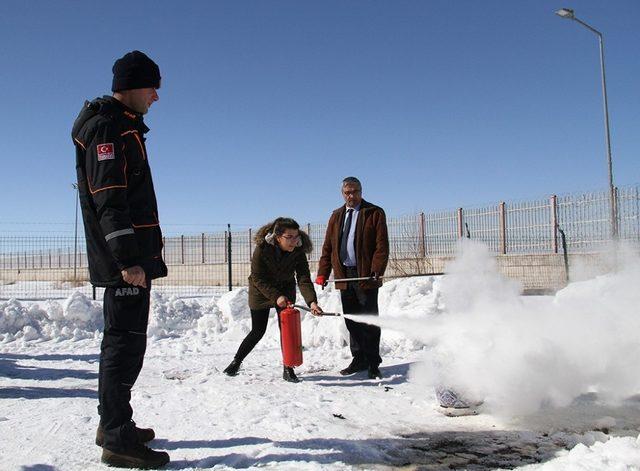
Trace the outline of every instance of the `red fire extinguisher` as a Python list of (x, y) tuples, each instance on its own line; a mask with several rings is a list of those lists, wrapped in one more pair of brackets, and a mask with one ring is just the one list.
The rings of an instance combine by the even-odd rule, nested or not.
[(280, 314), (282, 351), (283, 357), (283, 365), (289, 367), (300, 366), (303, 362), (302, 347), (301, 326), (300, 311), (290, 305), (283, 309)]

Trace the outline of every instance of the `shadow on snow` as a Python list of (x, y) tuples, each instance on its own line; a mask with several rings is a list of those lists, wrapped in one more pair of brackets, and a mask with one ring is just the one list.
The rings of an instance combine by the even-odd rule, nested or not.
[[(94, 363), (99, 359), (98, 355), (49, 354), (41, 355), (10, 354), (0, 353), (0, 378), (41, 381), (54, 381), (67, 378), (94, 381), (98, 378), (98, 373), (94, 370), (65, 368), (51, 368), (22, 363), (25, 361), (76, 361)], [(97, 391), (93, 389), (76, 387), (45, 387), (28, 385), (22, 386), (0, 387), (0, 398), (5, 399), (13, 398), (36, 399), (73, 397), (97, 399)], [(32, 468), (36, 470), (45, 468)]]
[(41, 380), (53, 381), (65, 378), (72, 378), (84, 380), (94, 380), (98, 378), (98, 374), (96, 371), (81, 369), (65, 369), (49, 368), (30, 365), (20, 364), (18, 360), (38, 360), (37, 356), (0, 354), (0, 377), (6, 377), (15, 379), (34, 380)]
[[(557, 437), (552, 439), (543, 434), (513, 431), (490, 431), (462, 432), (444, 431), (446, 432), (421, 433), (387, 439), (346, 440), (342, 439), (313, 439), (294, 441), (271, 441), (265, 438), (249, 437), (240, 439), (180, 441), (158, 440), (153, 443), (170, 450), (189, 448), (225, 448), (247, 445), (272, 443), (269, 453), (258, 457), (235, 453), (192, 460), (180, 460), (171, 462), (169, 469), (206, 468), (221, 465), (237, 468), (259, 467), (269, 464), (297, 461), (316, 463), (323, 465), (338, 463), (359, 466), (386, 466), (390, 467), (426, 465), (430, 469), (453, 469), (486, 470), (498, 468), (508, 469), (528, 464), (540, 463), (552, 459), (557, 451), (568, 448), (569, 444), (559, 442)], [(279, 447), (283, 453), (277, 453)]]
[(340, 376), (339, 374), (327, 375), (301, 375), (300, 377), (305, 381), (311, 381), (316, 382), (319, 386), (332, 387), (336, 386), (341, 387), (372, 387), (387, 386), (401, 384), (407, 382), (409, 370), (413, 362), (394, 365), (379, 368), (384, 378), (382, 379), (371, 380), (367, 378), (367, 370), (347, 376)]

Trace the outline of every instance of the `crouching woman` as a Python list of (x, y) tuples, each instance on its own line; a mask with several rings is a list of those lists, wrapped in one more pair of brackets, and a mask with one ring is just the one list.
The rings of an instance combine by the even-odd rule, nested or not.
[[(298, 223), (294, 219), (281, 217), (259, 229), (255, 237), (256, 246), (252, 258), (249, 282), (249, 303), (252, 325), (251, 330), (239, 347), (234, 359), (223, 372), (230, 376), (236, 376), (242, 362), (264, 335), (267, 326), (270, 309), (275, 307), (278, 317), (278, 324), (280, 328), (280, 311), (296, 300), (296, 280), (305, 301), (314, 315), (322, 315), (322, 309), (318, 306), (316, 294), (311, 278), (306, 254), (311, 252), (312, 244), (307, 234), (300, 230)], [(283, 377), (286, 381), (295, 382), (299, 381), (292, 367), (284, 366)]]

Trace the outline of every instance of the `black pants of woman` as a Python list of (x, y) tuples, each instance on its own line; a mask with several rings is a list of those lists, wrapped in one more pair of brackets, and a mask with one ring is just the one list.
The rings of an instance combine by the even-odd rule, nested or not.
[[(235, 356), (235, 360), (239, 362), (243, 361), (245, 357), (249, 354), (265, 334), (268, 322), (270, 309), (250, 309), (252, 322), (251, 325), (251, 330), (242, 342)], [(280, 308), (276, 308), (278, 319), (278, 325), (280, 329)]]

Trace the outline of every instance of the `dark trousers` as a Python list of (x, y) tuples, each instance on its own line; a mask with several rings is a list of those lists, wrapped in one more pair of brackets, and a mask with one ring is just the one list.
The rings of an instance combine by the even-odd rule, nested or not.
[[(265, 309), (251, 310), (251, 330), (242, 342), (234, 358), (239, 362), (242, 362), (262, 338), (266, 331), (269, 316), (270, 308)], [(282, 308), (276, 308), (278, 319), (278, 325), (280, 329), (280, 312)]]
[(137, 441), (131, 422), (133, 413), (130, 403), (131, 390), (142, 368), (146, 346), (150, 293), (150, 284), (147, 280), (148, 288), (128, 286), (118, 287), (109, 287), (105, 289), (103, 310), (104, 316), (104, 332), (101, 345), (98, 386), (100, 423), (104, 431), (104, 448), (117, 452), (126, 449)]
[[(350, 350), (355, 361), (363, 365), (369, 365), (378, 366), (382, 361), (379, 351), (381, 329), (377, 326), (345, 319), (346, 326), (350, 334)], [(349, 282), (346, 289), (340, 291), (343, 310), (345, 314), (355, 314), (378, 315), (378, 288), (370, 289), (362, 289), (357, 282)], [(357, 268), (345, 267), (346, 278), (353, 278), (358, 277)]]

